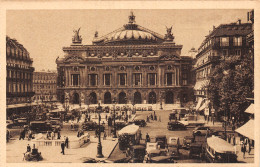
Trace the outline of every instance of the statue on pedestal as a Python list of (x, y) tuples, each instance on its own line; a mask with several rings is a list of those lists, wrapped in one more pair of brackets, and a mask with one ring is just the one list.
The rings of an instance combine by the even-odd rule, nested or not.
[(74, 34), (73, 39), (72, 37), (72, 42), (75, 43), (79, 43), (79, 45), (82, 41), (82, 39), (80, 35), (79, 34), (80, 28), (77, 30), (73, 30)]

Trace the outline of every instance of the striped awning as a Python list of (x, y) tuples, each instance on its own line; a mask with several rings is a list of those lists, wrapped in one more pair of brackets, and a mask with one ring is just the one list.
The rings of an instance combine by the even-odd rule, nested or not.
[(204, 80), (200, 81), (197, 81), (194, 87), (194, 90), (201, 90), (205, 87), (209, 85), (209, 80)]

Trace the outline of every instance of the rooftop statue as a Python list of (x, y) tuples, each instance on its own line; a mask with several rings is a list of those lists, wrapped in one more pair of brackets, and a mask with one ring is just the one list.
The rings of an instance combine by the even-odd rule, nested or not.
[(167, 41), (171, 41), (175, 38), (174, 37), (172, 33), (172, 25), (169, 29), (166, 25), (166, 28), (167, 34), (165, 34), (165, 38)]
[(79, 34), (80, 28), (77, 30), (73, 30), (74, 34), (73, 38), (72, 39), (73, 43), (81, 43), (82, 41), (82, 39), (80, 35)]

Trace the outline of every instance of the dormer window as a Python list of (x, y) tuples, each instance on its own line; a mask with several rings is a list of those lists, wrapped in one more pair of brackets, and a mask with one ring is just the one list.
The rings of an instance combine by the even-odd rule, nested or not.
[(221, 37), (220, 40), (220, 46), (229, 46), (229, 37)]

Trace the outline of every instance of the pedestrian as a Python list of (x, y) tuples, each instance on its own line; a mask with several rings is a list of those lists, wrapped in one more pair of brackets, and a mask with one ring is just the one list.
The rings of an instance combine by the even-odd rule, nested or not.
[(57, 134), (57, 139), (60, 139), (61, 135), (60, 136), (60, 131), (58, 131)]
[(106, 122), (108, 118), (108, 116), (107, 118), (107, 113), (105, 119), (106, 117)]
[(234, 133), (233, 135), (233, 144), (235, 147), (236, 143), (236, 139)]
[(65, 143), (63, 141), (61, 144), (61, 149), (62, 149), (61, 153), (64, 155), (65, 154), (64, 149), (65, 151)]
[(27, 146), (27, 151), (25, 152), (31, 152), (31, 148), (29, 144)]
[(161, 122), (161, 116), (159, 116), (159, 122)]
[(153, 115), (151, 113), (151, 120), (153, 120)]
[(231, 135), (229, 133), (228, 138), (228, 143), (231, 143)]
[(106, 132), (107, 131), (104, 131), (104, 135), (103, 140), (106, 140), (107, 135)]
[(70, 138), (66, 137), (65, 142), (66, 147), (68, 148), (69, 139)]
[(6, 133), (6, 141), (9, 142), (10, 134), (9, 130), (7, 130)]
[(95, 133), (95, 138), (96, 138), (98, 134), (98, 130), (96, 128)]
[(147, 122), (149, 122), (149, 116), (147, 116)]
[(251, 144), (249, 140), (248, 145), (249, 145), (248, 149), (248, 153), (250, 156), (251, 148)]
[(73, 121), (71, 121), (71, 129), (73, 129)]
[(53, 130), (51, 133), (51, 139), (54, 140), (55, 135)]
[(77, 133), (77, 137), (80, 137), (80, 129)]
[(246, 146), (247, 145), (243, 144), (242, 149), (243, 154), (243, 158), (245, 158)]
[(148, 133), (146, 135), (146, 142), (150, 142), (150, 137)]

